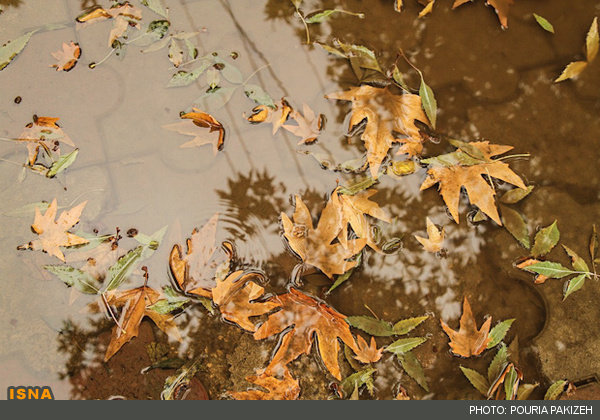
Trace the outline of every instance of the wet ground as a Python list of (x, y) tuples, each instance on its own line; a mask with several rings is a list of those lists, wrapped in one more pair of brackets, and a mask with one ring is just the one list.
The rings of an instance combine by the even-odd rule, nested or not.
[[(139, 336), (120, 350), (107, 364), (102, 361), (113, 323), (85, 310), (90, 299), (82, 295), (72, 302), (71, 291), (41, 268), (54, 260), (43, 253), (17, 251), (15, 246), (30, 241), (33, 212), (14, 214), (14, 210), (30, 203), (56, 198), (62, 207), (88, 199), (79, 227), (104, 233), (135, 228), (147, 234), (169, 225), (163, 244), (147, 262), (152, 287), (168, 284), (168, 255), (173, 244), (182, 243), (194, 227), (201, 227), (216, 211), (221, 214), (217, 239), (235, 242), (239, 265), (263, 270), (269, 279), (268, 292), (285, 292), (298, 260), (286, 248), (280, 232), (279, 213), (293, 214), (292, 195), (300, 194), (316, 217), (337, 182), (349, 184), (355, 175), (324, 170), (316, 160), (298, 150), (324, 154), (337, 163), (362, 156), (364, 149), (359, 137), (345, 138), (348, 104), (324, 99), (325, 94), (357, 85), (347, 61), (327, 55), (321, 48), (305, 45), (305, 32), (290, 2), (233, 0), (169, 1), (172, 26), (178, 30), (201, 32), (194, 40), (202, 55), (217, 50), (239, 53), (236, 63), (245, 78), (264, 66), (252, 79), (276, 100), (283, 96), (298, 109), (304, 103), (328, 118), (317, 145), (296, 146), (297, 139), (284, 131), (272, 136), (270, 126), (250, 125), (243, 117), (254, 105), (239, 89), (224, 108), (205, 109), (226, 126), (225, 149), (214, 156), (209, 147), (181, 149), (186, 137), (159, 128), (175, 121), (207, 88), (201, 84), (169, 89), (164, 87), (173, 73), (165, 51), (143, 54), (132, 44), (123, 59), (114, 57), (92, 70), (86, 65), (104, 57), (110, 23), (101, 23), (76, 31), (73, 19), (94, 1), (54, 0), (45, 2), (1, 0), (0, 41), (10, 40), (33, 28), (51, 23), (67, 23), (67, 28), (37, 33), (19, 57), (0, 73), (0, 137), (16, 137), (33, 115), (61, 117), (60, 124), (81, 150), (76, 163), (54, 180), (30, 173), (20, 182), (21, 167), (5, 161), (21, 162), (25, 155), (23, 146), (3, 141), (0, 150), (0, 222), (2, 227), (0, 301), (0, 385), (51, 385), (57, 398), (103, 399), (118, 395), (128, 398), (158, 398), (170, 369), (139, 373), (150, 361), (145, 347), (152, 342), (168, 343), (164, 335), (153, 323), (144, 320)], [(401, 15), (393, 11), (392, 0), (354, 1), (305, 1), (301, 9), (308, 11), (338, 7), (367, 14), (365, 20), (343, 15), (311, 28), (311, 37), (329, 45), (333, 38), (373, 48), (384, 68), (390, 68), (402, 47), (435, 92), (439, 109), (437, 132), (465, 140), (483, 139), (516, 147), (514, 153), (531, 153), (531, 158), (511, 162), (511, 166), (529, 184), (537, 185), (533, 194), (520, 204), (531, 232), (557, 219), (563, 242), (585, 257), (592, 224), (599, 221), (600, 60), (593, 62), (577, 81), (552, 83), (568, 62), (582, 58), (585, 35), (594, 16), (600, 15), (599, 1), (518, 0), (509, 13), (509, 30), (502, 30), (494, 12), (480, 1), (452, 11), (450, 1), (438, 0), (431, 15), (418, 20), (419, 3), (408, 0)], [(366, 250), (362, 267), (343, 285), (326, 298), (326, 302), (345, 315), (369, 315), (366, 305), (380, 317), (391, 321), (430, 313), (431, 317), (416, 330), (430, 339), (414, 352), (422, 362), (431, 389), (428, 393), (406, 375), (390, 353), (378, 363), (374, 398), (391, 399), (401, 384), (412, 398), (457, 399), (480, 397), (459, 371), (459, 364), (483, 371), (494, 354), (489, 351), (479, 358), (463, 360), (451, 355), (439, 319), (457, 326), (463, 296), (468, 296), (478, 321), (491, 314), (494, 321), (517, 318), (506, 339), (509, 344), (518, 336), (519, 364), (527, 382), (539, 382), (538, 398), (553, 380), (567, 378), (574, 381), (599, 374), (600, 365), (589, 357), (600, 347), (598, 282), (593, 280), (563, 303), (561, 281), (535, 286), (531, 277), (513, 268), (513, 261), (528, 254), (507, 232), (490, 221), (478, 224), (468, 222), (466, 200), (461, 200), (461, 224), (454, 224), (436, 190), (419, 191), (426, 169), (401, 179), (381, 178), (374, 198), (393, 218), (392, 224), (379, 223), (385, 237), (404, 237), (401, 251), (385, 256)], [(221, 398), (227, 390), (245, 390), (249, 385), (244, 378), (267, 364), (277, 339), (260, 342), (198, 306), (187, 310), (176, 319), (185, 341), (170, 344), (172, 356), (202, 358), (199, 376), (212, 398)], [(334, 379), (326, 373), (314, 351), (291, 364), (302, 388), (301, 398), (329, 398)], [(447, 230), (444, 256), (425, 253), (411, 234), (423, 233), (426, 215)], [(72, 72), (54, 72), (50, 53), (72, 39), (84, 50), (80, 63)], [(322, 275), (306, 277), (301, 289), (322, 298), (329, 282)], [(552, 21), (557, 34), (544, 32), (532, 19), (533, 11)], [(445, 143), (425, 143), (424, 156), (433, 156), (453, 149)], [(144, 23), (157, 17), (144, 8)], [(553, 259), (569, 264), (558, 249)], [(141, 284), (139, 275), (131, 280), (132, 287)], [(344, 361), (343, 375), (353, 372)]]

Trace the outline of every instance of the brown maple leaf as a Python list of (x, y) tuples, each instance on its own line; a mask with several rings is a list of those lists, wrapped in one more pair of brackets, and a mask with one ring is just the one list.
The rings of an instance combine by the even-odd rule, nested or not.
[(271, 311), (279, 306), (278, 302), (271, 301), (259, 302), (255, 301), (264, 295), (264, 288), (255, 282), (254, 279), (260, 282), (264, 281), (264, 276), (258, 273), (244, 273), (241, 271), (236, 271), (223, 280), (217, 280), (217, 285), (212, 290), (212, 294), (213, 302), (218, 305), (223, 318), (238, 325), (245, 330), (253, 332), (256, 330), (256, 325), (249, 319), (252, 317), (263, 315)]
[(312, 109), (307, 104), (303, 104), (303, 109), (304, 115), (294, 109), (290, 114), (290, 118), (296, 121), (297, 125), (290, 125), (286, 124), (281, 127), (302, 139), (297, 144), (306, 144), (314, 142), (319, 134), (323, 126), (324, 118), (323, 114), (321, 114), (317, 117)]
[(88, 240), (68, 232), (69, 229), (77, 224), (87, 201), (83, 202), (67, 211), (63, 211), (55, 222), (57, 211), (57, 200), (54, 199), (43, 216), (36, 206), (34, 222), (31, 226), (32, 230), (39, 235), (39, 238), (33, 241), (18, 247), (24, 249), (42, 250), (64, 262), (65, 258), (59, 247), (68, 247), (85, 244), (89, 242)]
[(450, 339), (449, 345), (454, 354), (465, 357), (469, 357), (481, 354), (486, 348), (490, 340), (489, 334), (492, 318), (489, 316), (478, 331), (477, 325), (467, 298), (465, 296), (463, 304), (463, 313), (460, 319), (460, 327), (458, 331), (452, 330), (444, 321), (440, 320), (443, 329)]
[(258, 386), (263, 389), (252, 389), (247, 391), (237, 392), (229, 392), (228, 394), (235, 399), (240, 400), (297, 400), (300, 394), (300, 388), (299, 383), (291, 374), (286, 368), (280, 378), (267, 373), (265, 371), (257, 372), (257, 375), (249, 376), (245, 378), (248, 382)]
[(427, 231), (428, 239), (417, 235), (414, 235), (417, 240), (421, 243), (426, 251), (434, 253), (441, 251), (444, 238), (444, 229), (438, 229), (434, 223), (427, 216), (426, 220), (427, 226)]
[(330, 278), (337, 274), (342, 274), (355, 266), (357, 261), (347, 261), (347, 259), (353, 257), (363, 249), (367, 242), (366, 238), (348, 240), (344, 243), (332, 243), (343, 229), (344, 225), (344, 218), (342, 212), (342, 208), (338, 194), (333, 193), (321, 214), (317, 227), (313, 228), (313, 222), (309, 211), (300, 196), (296, 196), (296, 206), (292, 221), (285, 213), (281, 213), (282, 224), (284, 229), (284, 235), (293, 251), (307, 264), (319, 269)]
[(139, 331), (139, 326), (145, 316), (150, 317), (158, 327), (172, 338), (179, 340), (180, 335), (171, 315), (167, 314), (161, 314), (148, 308), (160, 299), (160, 293), (146, 285), (130, 290), (118, 292), (111, 294), (107, 300), (108, 304), (117, 308), (123, 308), (119, 320), (119, 324), (114, 326), (112, 331), (111, 340), (107, 348), (104, 360), (106, 362), (125, 344), (138, 335)]
[(274, 109), (265, 105), (260, 105), (252, 109), (252, 114), (246, 119), (251, 123), (256, 124), (265, 122), (273, 124), (272, 132), (273, 136), (287, 120), (290, 114), (293, 110), (286, 100), (282, 97), (281, 104)]
[(338, 236), (338, 239), (346, 249), (348, 236), (347, 227), (348, 223), (358, 238), (362, 238), (367, 240), (367, 245), (377, 251), (381, 251), (374, 241), (373, 232), (366, 216), (367, 215), (384, 221), (390, 223), (391, 219), (379, 206), (376, 202), (370, 200), (369, 198), (378, 192), (374, 189), (365, 190), (352, 195), (338, 193), (339, 189), (333, 193), (337, 193), (342, 207), (342, 213), (343, 217), (342, 224), (342, 230)]
[(382, 356), (383, 352), (383, 348), (378, 348), (374, 337), (371, 337), (370, 344), (365, 341), (362, 336), (358, 335), (357, 338), (357, 352), (354, 358), (362, 363), (374, 363), (380, 360)]
[(79, 23), (78, 28), (88, 24), (91, 24), (114, 18), (113, 27), (110, 32), (108, 46), (112, 47), (115, 40), (125, 35), (129, 27), (132, 26), (139, 29), (142, 16), (141, 10), (133, 6), (128, 2), (114, 4), (111, 8), (105, 9), (101, 7), (97, 7), (80, 15), (76, 20)]
[(34, 117), (34, 121), (26, 125), (26, 127), (17, 140), (27, 142), (28, 154), (28, 162), (30, 166), (34, 165), (38, 157), (39, 149), (42, 148), (49, 155), (52, 151), (60, 156), (60, 141), (74, 147), (76, 147), (70, 138), (57, 123), (60, 118), (48, 117)]
[(71, 42), (68, 44), (63, 42), (62, 48), (62, 52), (61, 50), (51, 53), (54, 58), (59, 62), (51, 65), (50, 67), (56, 68), (57, 71), (63, 71), (67, 72), (73, 69), (77, 63), (81, 55), (81, 49), (78, 43)]
[(230, 262), (233, 256), (233, 249), (229, 243), (224, 243), (222, 247), (223, 252), (218, 252), (215, 244), (218, 219), (219, 216), (217, 212), (200, 230), (194, 229), (190, 238), (187, 239), (187, 252), (184, 257), (180, 244), (174, 245), (171, 251), (169, 262), (171, 272), (181, 291), (187, 293), (205, 297), (212, 298), (211, 289), (216, 286), (216, 277), (224, 277), (229, 271)]
[[(514, 4), (514, 0), (487, 0), (486, 5), (493, 7), (503, 28), (507, 29), (508, 25), (508, 14), (510, 6)], [(462, 5), (468, 2), (472, 2), (474, 0), (455, 0), (452, 7), (453, 9)]]
[[(213, 144), (213, 151), (215, 155), (224, 147), (225, 130), (222, 124), (211, 115), (193, 107), (193, 112), (183, 114), (181, 117), (184, 121), (163, 126), (166, 129), (177, 132), (180, 134), (194, 136), (194, 138), (179, 147), (183, 148), (197, 147), (207, 144)], [(217, 131), (217, 135), (213, 134)]]
[(346, 317), (323, 303), (291, 287), (288, 293), (272, 297), (268, 300), (275, 303), (282, 309), (272, 314), (268, 318), (254, 333), (254, 339), (259, 340), (284, 332), (279, 345), (270, 363), (265, 372), (269, 374), (280, 374), (286, 369), (286, 365), (301, 355), (309, 354), (316, 335), (318, 351), (325, 366), (336, 379), (341, 380), (341, 375), (338, 360), (339, 345), (338, 337), (356, 353), (360, 351), (357, 347), (354, 338), (351, 334), (349, 324), (345, 321)]
[[(344, 92), (339, 92), (326, 95), (326, 98), (339, 100), (352, 101), (352, 114), (349, 125), (349, 131), (366, 119), (366, 126), (361, 138), (365, 143), (367, 151), (367, 159), (372, 177), (377, 179), (380, 166), (393, 144), (397, 142), (405, 143), (397, 153), (413, 156), (422, 153), (422, 141), (419, 130), (415, 124), (415, 119), (428, 124), (428, 120), (421, 106), (420, 96), (406, 93), (399, 95), (392, 94), (388, 88), (378, 88), (367, 85), (363, 85)], [(393, 133), (395, 132), (406, 137), (398, 139)]]
[(523, 189), (527, 188), (520, 177), (511, 170), (508, 164), (490, 158), (512, 150), (511, 146), (496, 145), (483, 142), (459, 143), (473, 155), (460, 150), (434, 158), (421, 160), (432, 165), (427, 172), (428, 176), (419, 189), (424, 190), (439, 183), (439, 191), (453, 218), (458, 224), (459, 220), (458, 210), (461, 188), (465, 187), (470, 203), (476, 206), (498, 224), (502, 225), (494, 199), (495, 191), (488, 182), (493, 177), (504, 181)]

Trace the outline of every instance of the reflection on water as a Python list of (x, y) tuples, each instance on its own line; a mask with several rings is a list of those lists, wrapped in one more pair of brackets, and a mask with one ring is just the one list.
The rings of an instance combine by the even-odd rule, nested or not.
[[(225, 149), (215, 157), (209, 148), (181, 149), (182, 136), (159, 128), (174, 121), (207, 87), (204, 79), (186, 88), (164, 89), (172, 73), (165, 53), (142, 54), (131, 44), (122, 60), (113, 59), (92, 71), (85, 65), (106, 53), (106, 28), (100, 24), (79, 31), (69, 28), (37, 34), (19, 57), (0, 74), (0, 136), (13, 137), (34, 114), (58, 117), (80, 151), (77, 162), (54, 181), (32, 175), (18, 183), (19, 166), (0, 161), (2, 242), (0, 268), (7, 275), (0, 284), (0, 387), (28, 380), (33, 384), (52, 385), (58, 398), (157, 398), (171, 369), (140, 372), (151, 363), (146, 346), (156, 342), (168, 345), (170, 357), (183, 359), (202, 358), (199, 376), (213, 399), (229, 389), (246, 389), (244, 377), (265, 366), (277, 340), (260, 342), (197, 305), (184, 310), (175, 320), (185, 341), (172, 344), (154, 324), (144, 320), (138, 337), (123, 347), (107, 364), (102, 362), (113, 322), (102, 314), (91, 314), (86, 308), (91, 299), (79, 296), (74, 302), (70, 291), (40, 267), (56, 261), (41, 253), (17, 252), (15, 246), (30, 240), (33, 211), (14, 217), (6, 214), (30, 203), (57, 198), (60, 205), (89, 199), (79, 226), (85, 231), (113, 232), (114, 227), (152, 232), (169, 225), (163, 244), (147, 263), (154, 289), (168, 284), (168, 251), (217, 212), (221, 215), (216, 241), (231, 240), (237, 248), (237, 266), (261, 270), (268, 277), (267, 292), (284, 292), (300, 260), (289, 251), (281, 235), (280, 213), (293, 214), (292, 195), (300, 194), (316, 220), (335, 185), (349, 185), (357, 176), (322, 169), (312, 157), (297, 153), (296, 139), (282, 132), (272, 137), (270, 127), (249, 125), (241, 116), (254, 106), (241, 92), (222, 108), (208, 109), (228, 130)], [(416, 19), (417, 2), (408, 2), (405, 12), (394, 16), (392, 1), (304, 1), (303, 11), (337, 7), (367, 14), (365, 19), (342, 15), (310, 28), (312, 37), (330, 46), (333, 38), (374, 48), (385, 70), (392, 65), (400, 47), (421, 68), (438, 99), (440, 132), (469, 139), (475, 134), (515, 146), (518, 152), (535, 152), (535, 159), (513, 163), (519, 175), (549, 187), (549, 194), (571, 194), (575, 201), (597, 206), (597, 198), (589, 193), (600, 181), (591, 168), (568, 168), (566, 177), (554, 169), (559, 162), (552, 139), (578, 138), (582, 145), (561, 148), (575, 162), (584, 143), (593, 161), (598, 162), (598, 148), (590, 146), (597, 137), (597, 95), (574, 88), (548, 88), (550, 77), (569, 51), (579, 52), (581, 36), (554, 42), (554, 50), (518, 16), (524, 15), (516, 5), (510, 29), (502, 33), (488, 8), (473, 7), (454, 12), (441, 4), (427, 20)], [(387, 321), (430, 313), (420, 331), (432, 336), (417, 352), (430, 382), (432, 398), (478, 397), (459, 372), (457, 360), (448, 353), (447, 338), (439, 328), (439, 318), (454, 326), (460, 314), (463, 295), (468, 295), (478, 319), (489, 313), (495, 321), (518, 318), (508, 338), (519, 337), (525, 375), (529, 382), (543, 380), (530, 345), (545, 323), (546, 307), (537, 290), (516, 278), (510, 263), (523, 253), (506, 233), (489, 222), (453, 224), (436, 190), (418, 191), (426, 170), (399, 179), (381, 178), (374, 200), (393, 217), (392, 223), (376, 223), (385, 239), (401, 237), (403, 247), (389, 256), (368, 250), (352, 278), (326, 297), (330, 282), (319, 273), (304, 276), (302, 289), (324, 299), (344, 315), (370, 315), (368, 308)], [(328, 118), (326, 128), (315, 145), (297, 147), (330, 156), (336, 163), (361, 156), (365, 151), (359, 135), (346, 139), (348, 105), (324, 99), (323, 95), (355, 85), (357, 80), (345, 60), (326, 55), (319, 47), (305, 46), (305, 31), (290, 2), (271, 0), (250, 7), (249, 2), (220, 0), (171, 2), (170, 19), (184, 31), (202, 31), (195, 39), (202, 54), (215, 50), (240, 51), (236, 64), (245, 76), (268, 64), (254, 79), (276, 100), (284, 95), (298, 110), (305, 103)], [(110, 3), (82, 0), (52, 0), (48, 10), (31, 8), (19, 0), (0, 0), (4, 8), (0, 38), (2, 42), (32, 26), (53, 22), (72, 22), (81, 9)], [(376, 377), (377, 398), (391, 398), (400, 383), (417, 399), (428, 395), (401, 370), (395, 359), (386, 354)], [(327, 398), (329, 379), (312, 354), (293, 363), (293, 374), (300, 379), (304, 398)], [(50, 52), (69, 39), (79, 42), (83, 49), (82, 64), (69, 73), (52, 72)], [(412, 236), (424, 232), (426, 215), (446, 229), (444, 254), (426, 254)], [(563, 29), (578, 28), (593, 8), (577, 7)], [(2, 142), (1, 159), (19, 162), (23, 150)], [(536, 224), (548, 224), (553, 210), (541, 207), (530, 216)], [(426, 143), (426, 155), (448, 152), (447, 144)], [(561, 1), (548, 1), (547, 14), (561, 10)], [(487, 354), (471, 366), (481, 371), (492, 355)], [(590, 171), (584, 183), (577, 172)], [(470, 212), (462, 199), (461, 216)], [(144, 21), (155, 17), (144, 8)], [(22, 104), (12, 103), (16, 96), (23, 96)], [(598, 78), (589, 71), (590, 84)]]

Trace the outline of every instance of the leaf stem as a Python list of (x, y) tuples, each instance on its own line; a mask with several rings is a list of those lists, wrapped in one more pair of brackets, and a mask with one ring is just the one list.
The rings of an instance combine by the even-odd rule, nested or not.
[(303, 15), (298, 8), (296, 8), (296, 12), (302, 21), (305, 28), (306, 35), (307, 41), (306, 39), (306, 44), (309, 45), (311, 44), (309, 27)]
[(257, 69), (249, 76), (246, 79), (242, 84), (243, 85), (245, 85), (252, 77), (265, 68), (269, 67), (271, 63), (267, 63)]
[(115, 323), (119, 328), (121, 332), (125, 333), (125, 331), (116, 318), (107, 300), (104, 292), (100, 293), (100, 294), (104, 304), (108, 311), (108, 312)]

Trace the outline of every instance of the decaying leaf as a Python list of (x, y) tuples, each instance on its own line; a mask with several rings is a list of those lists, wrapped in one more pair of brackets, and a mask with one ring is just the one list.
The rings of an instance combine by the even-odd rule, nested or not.
[(73, 69), (77, 63), (81, 55), (81, 49), (78, 43), (71, 42), (69, 44), (63, 43), (62, 47), (62, 51), (57, 51), (52, 53), (52, 55), (58, 62), (49, 66), (55, 68), (58, 71), (65, 71), (67, 72)]
[(27, 124), (25, 129), (19, 136), (18, 141), (26, 141), (29, 154), (28, 159), (28, 163), (31, 167), (35, 164), (38, 157), (40, 148), (42, 148), (48, 155), (53, 152), (60, 155), (60, 142), (65, 143), (73, 147), (76, 147), (70, 138), (57, 123), (60, 118), (48, 117), (36, 117), (32, 123)]
[(440, 192), (454, 220), (458, 223), (459, 219), (458, 210), (461, 188), (465, 187), (470, 203), (476, 206), (498, 224), (502, 225), (494, 199), (496, 192), (489, 183), (492, 177), (507, 182), (524, 190), (527, 189), (521, 178), (510, 169), (509, 165), (499, 160), (492, 159), (492, 157), (505, 153), (513, 148), (511, 146), (495, 145), (485, 141), (468, 143), (460, 142), (455, 142), (461, 149), (451, 153), (421, 161), (431, 165), (427, 172), (428, 176), (421, 186), (421, 191), (439, 183)]
[(129, 27), (131, 26), (139, 29), (142, 16), (141, 10), (127, 2), (116, 3), (108, 9), (97, 7), (84, 13), (76, 18), (79, 28), (86, 24), (90, 24), (99, 22), (110, 19), (114, 20), (110, 34), (108, 44), (109, 47), (113, 47), (113, 43), (119, 38), (125, 36)]
[(338, 360), (339, 345), (338, 337), (356, 353), (358, 350), (345, 316), (339, 313), (323, 303), (291, 287), (288, 293), (271, 297), (270, 301), (281, 307), (280, 310), (270, 315), (267, 320), (254, 332), (254, 339), (259, 340), (284, 332), (279, 345), (270, 363), (265, 372), (269, 374), (282, 372), (287, 364), (294, 360), (302, 354), (309, 354), (316, 335), (319, 354), (326, 368), (336, 379), (341, 380), (341, 375)]
[[(307, 104), (303, 104), (303, 115), (299, 112), (293, 109), (290, 114), (290, 118), (296, 121), (297, 125), (284, 124), (282, 127), (293, 134), (301, 138), (298, 144), (306, 144), (314, 142), (322, 129), (324, 120), (324, 116), (321, 114), (317, 117), (312, 109)], [(283, 112), (280, 119), (283, 117)]]
[(317, 227), (313, 228), (313, 222), (309, 211), (300, 196), (296, 195), (296, 206), (292, 221), (285, 213), (280, 213), (284, 230), (284, 235), (293, 251), (306, 263), (319, 269), (331, 279), (336, 274), (342, 274), (354, 267), (357, 261), (346, 261), (360, 252), (367, 243), (367, 238), (347, 240), (343, 243), (332, 243), (338, 236), (343, 229), (344, 219), (341, 202), (338, 194), (334, 193), (331, 197), (321, 214)]
[(489, 333), (492, 320), (490, 316), (483, 324), (478, 331), (477, 325), (467, 298), (465, 296), (463, 304), (463, 313), (460, 319), (460, 327), (458, 331), (452, 330), (444, 321), (440, 321), (443, 329), (450, 339), (449, 345), (453, 353), (459, 356), (469, 357), (481, 354), (487, 347), (490, 340)]
[[(508, 13), (511, 5), (514, 4), (514, 0), (487, 0), (486, 5), (493, 7), (503, 28), (507, 29), (508, 25)], [(455, 8), (473, 0), (455, 0), (452, 8)]]
[(106, 362), (125, 344), (138, 335), (140, 323), (145, 316), (150, 317), (158, 327), (172, 338), (179, 340), (180, 338), (179, 333), (171, 315), (158, 313), (148, 308), (159, 300), (160, 296), (159, 292), (145, 285), (137, 288), (112, 294), (107, 300), (109, 305), (119, 308), (123, 308), (119, 320), (119, 325), (115, 325), (112, 331), (111, 340), (107, 348), (104, 360)]
[(339, 241), (346, 249), (348, 242), (348, 232), (347, 228), (348, 223), (358, 238), (367, 240), (367, 245), (371, 248), (377, 251), (381, 251), (375, 242), (371, 226), (368, 221), (366, 216), (368, 215), (374, 218), (390, 223), (391, 219), (380, 206), (369, 198), (378, 192), (374, 189), (367, 189), (354, 194), (340, 194), (338, 189), (333, 193), (338, 195), (342, 210), (343, 217), (342, 224), (342, 229), (338, 236)]
[(588, 32), (586, 39), (586, 61), (577, 61), (569, 63), (558, 78), (553, 82), (557, 83), (569, 79), (576, 79), (583, 71), (596, 57), (600, 46), (600, 39), (598, 29), (598, 24), (597, 17), (595, 17)]
[(272, 134), (274, 135), (285, 123), (293, 109), (283, 97), (279, 106), (271, 107), (267, 105), (259, 105), (252, 109), (252, 114), (246, 119), (253, 124), (266, 122), (273, 125)]
[(257, 375), (246, 377), (247, 381), (262, 388), (239, 392), (228, 392), (236, 400), (296, 400), (300, 394), (300, 388), (299, 383), (291, 374), (287, 368), (285, 368), (279, 378), (264, 371), (258, 373)]
[(428, 238), (421, 237), (415, 234), (415, 238), (421, 243), (426, 251), (434, 253), (441, 251), (444, 238), (444, 229), (438, 229), (436, 225), (427, 216), (426, 220), (427, 226), (427, 232)]
[(257, 302), (256, 300), (262, 297), (264, 293), (264, 288), (258, 284), (255, 280), (260, 282), (264, 281), (264, 276), (258, 273), (244, 273), (241, 271), (236, 271), (223, 280), (217, 280), (217, 285), (212, 290), (212, 296), (214, 303), (218, 305), (224, 319), (235, 323), (245, 330), (253, 332), (256, 330), (256, 326), (249, 318), (262, 315), (272, 311), (279, 306), (278, 301), (273, 301)]
[[(193, 112), (186, 113), (180, 116), (184, 121), (163, 126), (166, 129), (177, 132), (180, 134), (194, 136), (194, 138), (180, 146), (182, 148), (196, 147), (208, 144), (213, 144), (213, 151), (215, 155), (224, 147), (225, 130), (222, 124), (211, 115), (193, 107)], [(213, 134), (217, 131), (217, 135)]]
[(34, 222), (31, 226), (32, 230), (39, 235), (39, 238), (33, 241), (19, 247), (19, 249), (24, 249), (43, 250), (50, 255), (55, 256), (64, 262), (65, 258), (59, 247), (68, 247), (85, 244), (89, 242), (88, 240), (71, 233), (68, 230), (77, 224), (87, 201), (80, 204), (67, 211), (63, 211), (55, 222), (57, 211), (57, 200), (54, 199), (43, 216), (38, 208), (36, 208)]
[(371, 337), (370, 343), (367, 343), (360, 334), (357, 338), (357, 349), (355, 359), (365, 364), (370, 363), (374, 363), (380, 360), (382, 356), (383, 352), (383, 348), (378, 348), (374, 337)]
[(233, 250), (228, 243), (223, 246), (224, 253), (219, 253), (215, 244), (218, 219), (219, 216), (217, 212), (200, 230), (194, 229), (190, 238), (187, 239), (187, 252), (184, 257), (180, 244), (174, 245), (170, 253), (169, 264), (171, 272), (179, 288), (183, 292), (212, 299), (212, 288), (217, 285), (216, 278), (225, 276), (229, 272), (230, 261), (233, 256)]
[[(415, 124), (415, 119), (428, 124), (428, 120), (422, 108), (421, 99), (418, 95), (406, 93), (399, 95), (392, 94), (388, 88), (378, 88), (367, 85), (363, 85), (344, 92), (331, 93), (325, 98), (352, 101), (352, 114), (349, 125), (349, 131), (366, 119), (366, 127), (361, 137), (367, 150), (367, 157), (372, 177), (377, 179), (380, 166), (393, 144), (397, 142), (403, 143), (397, 153), (412, 156), (420, 154), (422, 150), (422, 141), (419, 130)], [(398, 138), (393, 134), (395, 132), (406, 137)]]

